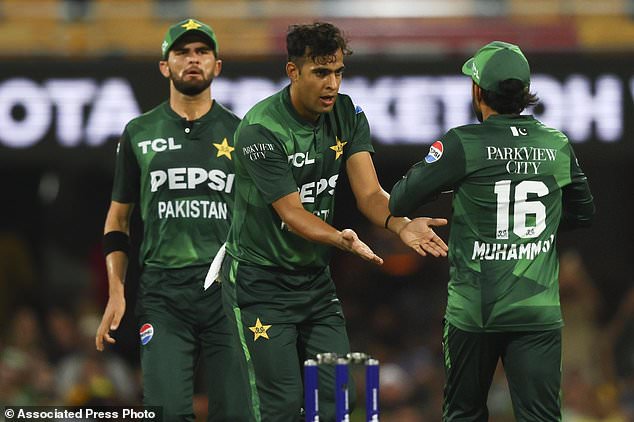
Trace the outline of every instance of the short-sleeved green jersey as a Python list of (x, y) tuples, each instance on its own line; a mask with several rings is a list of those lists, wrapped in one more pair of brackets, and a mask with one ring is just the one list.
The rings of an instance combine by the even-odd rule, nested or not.
[(289, 86), (257, 104), (245, 115), (235, 134), (236, 195), (233, 220), (227, 243), (227, 252), (240, 261), (264, 266), (277, 267), (298, 271), (322, 268), (329, 264), (329, 246), (307, 241), (290, 232), (283, 223), (271, 204), (285, 195), (297, 191), (304, 208), (330, 224), (333, 220), (334, 196), (337, 180), (347, 158), (360, 151), (373, 152), (368, 123), (364, 113), (359, 107), (355, 107), (348, 96), (339, 94), (332, 112), (321, 115), (317, 123), (313, 125), (302, 119), (294, 109), (290, 101)]
[(209, 113), (194, 121), (187, 121), (174, 112), (166, 101), (152, 110), (130, 121), (124, 131), (118, 146), (112, 200), (123, 203), (139, 203), (144, 229), (144, 237), (141, 247), (140, 260), (144, 266), (160, 268), (178, 268), (209, 263), (226, 238), (230, 224), (235, 174), (234, 169), (234, 149), (231, 145), (234, 132), (240, 122), (239, 118), (215, 101)]
[(547, 127), (531, 116), (493, 115), (482, 123), (454, 128), (433, 144), (424, 160), (414, 165), (403, 179), (396, 184), (391, 194), (390, 211), (397, 216), (408, 215), (424, 203), (434, 199), (440, 192), (453, 190), (453, 213), (449, 243), (450, 280), (446, 319), (458, 328), (468, 331), (509, 331), (553, 329), (562, 326), (558, 286), (558, 260), (555, 248), (556, 237), (560, 222), (575, 225), (589, 224), (594, 213), (593, 200), (585, 177), (578, 164), (568, 139), (559, 131)]

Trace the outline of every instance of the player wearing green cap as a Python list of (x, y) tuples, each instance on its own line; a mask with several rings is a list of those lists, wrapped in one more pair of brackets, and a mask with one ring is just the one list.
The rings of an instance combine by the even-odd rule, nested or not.
[(222, 63), (218, 56), (218, 43), (212, 27), (193, 19), (189, 19), (169, 27), (162, 46), (162, 59), (159, 63), (161, 74), (170, 81), (170, 99), (128, 123), (118, 144), (112, 200), (105, 224), (104, 246), (110, 289), (109, 300), (96, 336), (97, 350), (103, 350), (104, 342), (115, 343), (109, 332), (116, 330), (125, 311), (124, 282), (128, 258), (130, 217), (135, 204), (139, 205), (144, 228), (140, 255), (142, 270), (136, 311), (141, 342), (141, 362), (143, 377), (143, 404), (150, 406), (162, 406), (164, 421), (194, 421), (193, 396), (195, 368), (199, 361), (203, 363), (208, 392), (210, 421), (249, 421), (249, 408), (244, 406), (245, 386), (239, 382), (238, 352), (222, 307), (220, 286), (216, 284), (204, 291), (202, 287), (209, 263), (225, 240), (230, 225), (234, 187), (234, 149), (231, 144), (239, 119), (211, 97), (211, 82), (220, 74)]
[[(401, 239), (421, 254), (445, 255), (446, 246), (429, 226), (445, 224), (447, 220), (390, 218), (387, 206), (389, 197), (379, 184), (371, 158), (373, 150), (368, 123), (363, 111), (354, 105), (350, 97), (338, 93), (344, 68), (344, 56), (350, 53), (339, 29), (328, 23), (293, 25), (287, 35), (288, 61), (285, 68), (291, 85), (254, 106), (247, 114), (236, 132), (236, 203), (221, 274), (227, 314), (234, 320), (236, 333), (243, 346), (243, 362), (247, 367), (251, 389), (250, 402), (256, 422), (298, 421), (303, 401), (301, 368), (303, 360), (322, 352), (348, 353), (349, 345), (342, 309), (328, 267), (331, 247), (337, 247), (376, 264), (383, 262), (351, 229), (337, 230), (332, 226), (336, 186), (340, 173), (345, 169), (359, 208), (372, 222), (399, 234)], [(320, 421), (334, 420), (334, 370), (320, 375)]]
[(493, 375), (499, 360), (503, 362), (517, 421), (561, 421), (561, 328), (563, 324), (559, 301), (558, 278), (558, 261), (555, 247), (558, 230), (590, 225), (594, 212), (593, 197), (567, 137), (561, 132), (546, 126), (530, 115), (519, 115), (525, 108), (538, 102), (536, 96), (530, 93), (530, 68), (525, 56), (516, 45), (495, 41), (483, 47), (463, 65), (462, 72), (472, 78), (473, 108), (480, 123), (453, 128), (432, 145), (424, 160), (414, 165), (391, 192), (390, 209), (394, 215), (406, 216), (444, 191), (453, 191), (453, 214), (449, 244), (450, 277), (443, 340), (446, 376), (443, 421), (488, 421), (487, 398)]

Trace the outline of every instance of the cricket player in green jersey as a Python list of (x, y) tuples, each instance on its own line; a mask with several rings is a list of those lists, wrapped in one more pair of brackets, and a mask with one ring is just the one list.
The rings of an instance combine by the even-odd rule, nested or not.
[[(423, 218), (410, 221), (406, 218), (388, 218), (388, 195), (379, 184), (371, 158), (372, 148), (368, 122), (361, 108), (354, 105), (350, 97), (338, 93), (344, 68), (344, 56), (350, 53), (339, 29), (328, 23), (291, 26), (287, 35), (288, 61), (285, 68), (291, 85), (255, 105), (246, 115), (235, 134), (236, 194), (233, 220), (226, 247), (227, 254), (220, 271), (224, 303), (243, 348), (243, 363), (248, 369), (248, 382), (251, 388), (250, 401), (256, 422), (295, 421), (300, 419), (303, 396), (301, 368), (303, 360), (324, 352), (344, 354), (350, 351), (344, 316), (329, 270), (330, 250), (333, 245), (378, 265), (383, 262), (351, 229), (337, 230), (332, 226), (336, 184), (344, 167), (359, 209), (374, 223), (388, 228), (399, 235), (402, 240), (422, 255), (446, 256), (446, 245), (429, 226), (446, 224), (446, 220)], [(334, 372), (325, 371), (320, 376), (320, 421), (334, 420)]]
[(593, 197), (567, 137), (562, 133), (546, 126), (530, 115), (519, 115), (525, 108), (538, 102), (536, 96), (530, 93), (530, 69), (527, 59), (516, 45), (496, 41), (484, 46), (463, 65), (462, 72), (472, 78), (473, 107), (480, 123), (453, 128), (433, 144), (424, 160), (414, 165), (391, 192), (390, 211), (397, 216), (409, 215), (444, 191), (453, 191), (453, 213), (449, 244), (450, 279), (443, 340), (446, 375), (443, 421), (484, 421), (488, 419), (487, 396), (498, 360), (502, 360), (508, 381), (516, 420), (552, 422), (561, 420), (561, 329), (563, 324), (559, 301), (558, 262), (555, 246), (559, 229), (590, 225), (594, 213)]
[(127, 124), (118, 146), (112, 200), (105, 223), (104, 247), (110, 290), (109, 300), (96, 336), (97, 350), (103, 350), (104, 342), (115, 343), (110, 333), (117, 329), (125, 310), (124, 283), (128, 259), (130, 217), (135, 204), (139, 204), (144, 231), (140, 255), (142, 268), (136, 313), (140, 333), (144, 405), (162, 406), (164, 421), (193, 421), (194, 370), (199, 359), (205, 362), (210, 421), (248, 420), (248, 409), (242, 403), (247, 388), (235, 381), (240, 367), (229, 324), (222, 308), (222, 299), (219, 284), (203, 291), (202, 285), (209, 263), (226, 239), (231, 219), (235, 181), (233, 135), (240, 119), (211, 98), (211, 81), (220, 74), (222, 62), (218, 57), (218, 43), (211, 27), (194, 19), (189, 19), (169, 27), (162, 46), (162, 60), (158, 63), (162, 75), (170, 81), (170, 99)]

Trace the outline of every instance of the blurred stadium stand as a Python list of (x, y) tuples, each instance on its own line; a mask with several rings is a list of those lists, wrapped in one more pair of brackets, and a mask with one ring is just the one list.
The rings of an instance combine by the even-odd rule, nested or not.
[[(632, 275), (634, 186), (634, 0), (0, 0), (0, 190), (4, 194), (0, 215), (0, 404), (134, 404), (140, 401), (138, 334), (133, 311), (138, 271), (133, 254), (127, 290), (128, 311), (117, 334), (118, 343), (105, 354), (94, 353), (93, 336), (109, 291), (99, 244), (111, 190), (114, 152), (122, 117), (146, 110), (167, 97), (166, 83), (155, 69), (164, 32), (169, 23), (190, 16), (211, 23), (218, 35), (224, 74), (213, 84), (214, 95), (240, 113), (283, 81), (285, 35), (288, 24), (324, 20), (339, 24), (350, 37), (355, 54), (344, 82), (369, 115), (377, 151), (375, 161), (382, 184), (388, 191), (408, 167), (426, 153), (425, 142), (469, 115), (469, 92), (464, 92), (458, 66), (479, 46), (496, 38), (517, 43), (529, 54), (542, 104), (535, 112), (569, 133), (595, 193), (599, 215), (591, 231), (561, 236), (561, 301), (570, 329), (565, 333), (564, 396), (565, 422), (634, 422), (634, 280)], [(353, 197), (342, 176), (336, 216), (337, 227), (353, 227), (386, 261), (380, 270), (342, 253), (334, 253), (333, 272), (347, 318), (353, 349), (368, 351), (382, 360), (382, 422), (438, 422), (440, 417), (443, 381), (440, 326), (446, 300), (447, 262), (415, 256), (384, 230), (370, 227), (355, 209)], [(503, 376), (498, 371), (490, 396), (491, 422), (514, 421)], [(447, 216), (451, 213), (450, 197), (422, 209), (426, 215)], [(205, 410), (205, 395), (196, 396), (195, 407), (201, 421)], [(138, 223), (132, 240), (139, 242)], [(199, 378), (196, 391), (205, 391)], [(362, 420), (359, 411), (351, 421)], [(448, 229), (439, 231), (446, 240)]]
[(323, 19), (339, 23), (353, 36), (358, 53), (433, 54), (470, 50), (495, 37), (518, 43), (527, 51), (595, 51), (634, 50), (634, 8), (632, 0), (534, 0), (391, 0), (346, 0), (342, 1), (320, 0), (234, 0), (3, 0), (0, 4), (0, 54), (6, 56), (28, 56), (99, 57), (115, 55), (134, 56), (156, 56), (158, 49), (156, 41), (162, 37), (166, 22), (192, 15), (212, 23), (221, 40), (223, 55), (230, 57), (257, 57), (278, 54), (283, 46), (283, 35), (289, 22)]

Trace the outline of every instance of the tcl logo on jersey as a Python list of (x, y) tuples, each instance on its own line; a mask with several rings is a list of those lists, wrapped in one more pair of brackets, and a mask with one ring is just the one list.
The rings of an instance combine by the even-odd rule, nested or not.
[(425, 162), (428, 163), (432, 163), (439, 160), (442, 156), (444, 147), (441, 141), (435, 141), (431, 146), (427, 156), (425, 158)]
[(295, 167), (300, 168), (306, 165), (314, 164), (315, 158), (309, 157), (310, 152), (303, 153), (299, 152), (288, 156), (288, 161)]
[(191, 168), (179, 167), (181, 168), (172, 168), (165, 170), (157, 170), (150, 172), (151, 192), (156, 192), (158, 188), (167, 183), (168, 189), (175, 190), (196, 189), (200, 184), (205, 184), (211, 189), (217, 191), (231, 192), (235, 175), (233, 174), (227, 174), (218, 169), (210, 170), (195, 167)]
[(167, 150), (174, 150), (181, 149), (183, 145), (176, 144), (173, 137), (169, 137), (167, 140), (162, 138), (158, 138), (153, 140), (148, 140), (140, 142), (138, 144), (142, 151), (144, 155), (148, 153), (150, 149), (155, 152), (161, 152)]

